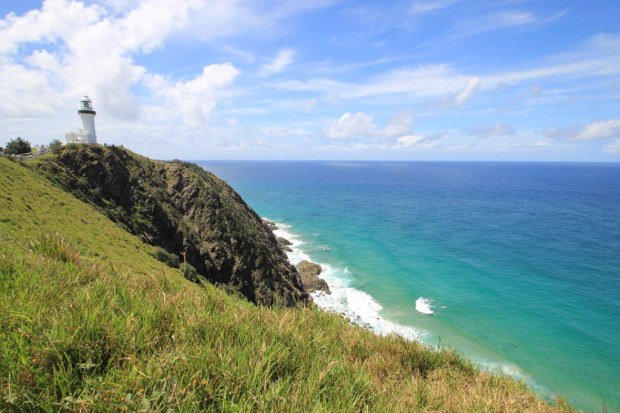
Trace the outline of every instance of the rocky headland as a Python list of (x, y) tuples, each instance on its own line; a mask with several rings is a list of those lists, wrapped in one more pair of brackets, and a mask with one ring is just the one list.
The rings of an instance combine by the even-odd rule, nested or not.
[(261, 219), (228, 184), (214, 175), (193, 164), (177, 161), (167, 162), (151, 160), (133, 153), (121, 147), (92, 145), (69, 145), (56, 157), (40, 161), (36, 167), (50, 180), (81, 199), (92, 204), (107, 216), (128, 231), (152, 245), (157, 246), (195, 268), (196, 272), (211, 282), (237, 293), (258, 304), (292, 306), (310, 300), (296, 268), (290, 264), (281, 246), (288, 247), (275, 237), (270, 226)]
[(317, 291), (323, 292), (327, 294), (332, 294), (326, 281), (318, 276), (322, 273), (322, 269), (320, 265), (304, 260), (296, 265), (296, 267), (301, 277), (302, 286), (310, 293)]

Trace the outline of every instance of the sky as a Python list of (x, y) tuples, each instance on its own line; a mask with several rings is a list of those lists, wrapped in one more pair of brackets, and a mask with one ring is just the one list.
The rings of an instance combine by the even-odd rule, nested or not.
[(82, 126), (76, 109), (83, 95), (89, 95), (97, 112), (95, 121), (99, 143), (122, 145), (144, 155), (159, 159), (354, 160), (579, 161), (620, 162), (620, 1), (435, 0), (383, 1), (314, 0), (310, 1), (268, 0), (0, 0), (0, 146), (19, 135), (34, 144), (44, 144)]

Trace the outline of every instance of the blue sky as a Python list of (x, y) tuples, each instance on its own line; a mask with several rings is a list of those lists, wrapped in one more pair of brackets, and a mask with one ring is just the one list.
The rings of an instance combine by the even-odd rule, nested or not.
[(0, 9), (0, 144), (18, 135), (40, 145), (81, 127), (76, 111), (81, 95), (89, 95), (97, 111), (96, 123), (99, 142), (124, 145), (140, 153), (161, 159), (303, 159), (620, 161), (620, 4), (616, 1), (469, 1), (447, 0), (394, 1), (354, 1), (320, 0), (301, 2), (274, 0), (49, 0), (45, 1), (3, 0)]

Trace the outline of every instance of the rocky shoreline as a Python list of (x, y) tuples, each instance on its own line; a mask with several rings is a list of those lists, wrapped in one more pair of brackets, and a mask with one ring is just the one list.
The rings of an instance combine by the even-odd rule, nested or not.
[[(332, 294), (326, 281), (318, 276), (323, 272), (321, 266), (315, 263), (305, 260), (303, 260), (295, 266), (300, 276), (301, 282), (304, 289), (307, 293), (312, 293), (318, 291), (328, 294)], [(276, 238), (281, 249), (285, 252), (292, 252), (291, 246), (293, 244), (285, 238), (281, 237), (276, 237)], [(280, 228), (275, 224), (277, 223), (264, 219), (263, 220), (266, 225), (272, 232)]]

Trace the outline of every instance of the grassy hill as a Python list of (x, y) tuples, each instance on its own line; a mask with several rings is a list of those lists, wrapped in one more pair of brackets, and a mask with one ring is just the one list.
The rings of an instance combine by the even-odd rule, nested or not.
[(152, 258), (153, 249), (90, 206), (55, 186), (20, 163), (0, 157), (0, 411), (215, 411), (314, 412), (509, 411), (571, 411), (565, 404), (549, 405), (515, 381), (480, 371), (451, 351), (431, 351), (419, 344), (396, 337), (378, 337), (368, 331), (348, 324), (343, 318), (310, 307), (272, 308), (257, 306), (209, 284), (201, 286), (185, 280), (180, 272)]

